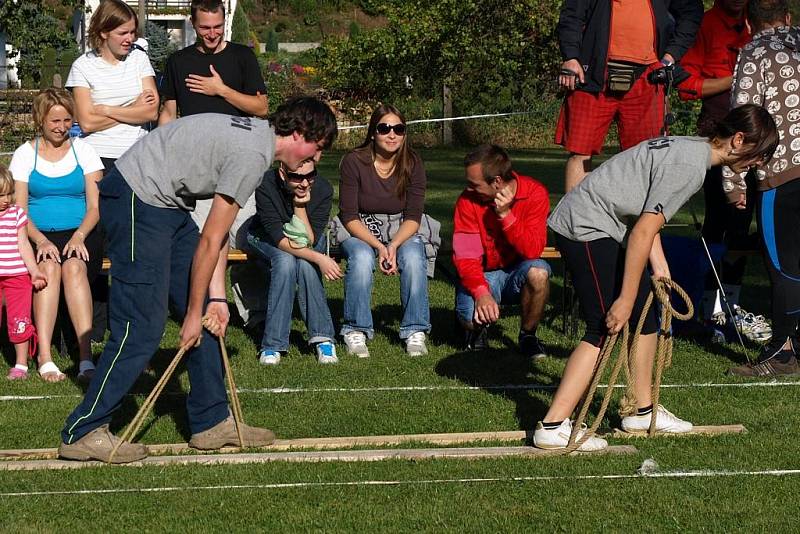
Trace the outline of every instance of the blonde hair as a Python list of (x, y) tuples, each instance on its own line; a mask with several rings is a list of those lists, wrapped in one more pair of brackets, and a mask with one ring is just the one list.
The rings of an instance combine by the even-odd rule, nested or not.
[(39, 134), (43, 134), (45, 120), (47, 115), (52, 108), (58, 105), (63, 106), (70, 115), (74, 118), (74, 101), (70, 92), (64, 89), (51, 87), (43, 90), (34, 97), (33, 104), (33, 122), (36, 130)]
[(11, 202), (14, 203), (15, 199), (14, 193), (15, 191), (15, 185), (13, 177), (9, 170), (4, 166), (0, 164), (0, 195), (9, 194), (11, 195)]
[(97, 52), (105, 41), (101, 33), (108, 33), (123, 24), (133, 19), (138, 30), (138, 18), (136, 12), (127, 4), (119, 0), (102, 0), (92, 17), (88, 31), (88, 39), (90, 47)]

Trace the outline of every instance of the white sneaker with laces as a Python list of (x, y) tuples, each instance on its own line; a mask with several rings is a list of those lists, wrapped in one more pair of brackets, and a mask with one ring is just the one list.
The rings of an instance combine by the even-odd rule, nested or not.
[(332, 342), (328, 341), (317, 343), (316, 347), (317, 361), (321, 364), (333, 364), (338, 363), (338, 359), (335, 346)]
[(755, 315), (751, 312), (747, 312), (738, 305), (734, 305), (734, 322), (741, 334), (752, 341), (759, 343), (766, 343), (770, 341), (772, 337), (772, 328), (763, 315)]
[(366, 342), (366, 336), (364, 332), (354, 330), (346, 333), (343, 336), (344, 341), (348, 351), (350, 354), (358, 356), (360, 358), (365, 358), (369, 357), (369, 351)]
[[(686, 433), (692, 431), (693, 427), (693, 423), (680, 419), (661, 405), (658, 405), (657, 409), (656, 428), (656, 432), (667, 433)], [(623, 430), (629, 433), (639, 434), (648, 432), (652, 414), (628, 416), (622, 418), (622, 426)]]
[[(572, 420), (565, 419), (560, 426), (554, 429), (545, 429), (541, 422), (537, 423), (533, 441), (534, 445), (538, 448), (545, 449), (555, 449), (566, 448), (572, 431)], [(584, 452), (589, 452), (602, 450), (607, 448), (608, 444), (606, 440), (595, 436), (591, 436), (576, 450)], [(576, 436), (576, 440), (580, 440), (587, 431), (587, 427), (584, 423)]]
[(280, 364), (281, 355), (279, 351), (267, 350), (260, 350), (259, 357), (259, 363), (262, 365), (274, 366)]
[(428, 354), (428, 350), (426, 346), (426, 336), (424, 332), (420, 331), (412, 334), (406, 339), (406, 351), (408, 355), (414, 357)]

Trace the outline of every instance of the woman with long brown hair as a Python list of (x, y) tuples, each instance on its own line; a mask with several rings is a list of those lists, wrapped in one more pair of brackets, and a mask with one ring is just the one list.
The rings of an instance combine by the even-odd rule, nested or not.
[(422, 161), (409, 143), (405, 117), (396, 107), (383, 104), (372, 113), (364, 143), (344, 157), (341, 163), (340, 204), (340, 220), (351, 237), (341, 241), (341, 248), (346, 261), (344, 316), (341, 332), (349, 352), (360, 357), (370, 356), (365, 342), (374, 335), (371, 307), (371, 296), (376, 255), (380, 271), (386, 275), (400, 274), (400, 287), (403, 315), (400, 326), (400, 338), (405, 341), (407, 354), (416, 356), (428, 353), (424, 338), (430, 329), (427, 277), (427, 261), (424, 243), (418, 233), (423, 216), (426, 185), (426, 176)]

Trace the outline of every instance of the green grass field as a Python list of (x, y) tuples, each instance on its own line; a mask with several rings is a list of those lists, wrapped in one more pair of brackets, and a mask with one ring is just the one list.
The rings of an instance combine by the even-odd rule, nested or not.
[[(665, 373), (662, 401), (671, 410), (697, 424), (745, 424), (749, 433), (729, 436), (612, 440), (612, 444), (632, 443), (640, 450), (636, 455), (529, 459), (394, 461), (367, 463), (270, 464), (241, 466), (105, 467), (70, 471), (0, 472), (0, 530), (11, 532), (83, 530), (116, 531), (416, 531), (509, 532), (524, 531), (792, 531), (796, 526), (794, 503), (800, 486), (798, 454), (800, 381), (750, 382), (725, 375), (726, 370), (756, 353), (733, 346), (703, 345), (677, 340), (673, 366)], [(366, 361), (347, 356), (341, 344), (339, 365), (320, 367), (302, 342), (303, 325), (295, 321), (292, 338), (296, 344), (277, 368), (261, 368), (256, 359), (257, 341), (235, 324), (230, 330), (227, 341), (247, 422), (272, 428), (282, 438), (513, 430), (531, 429), (546, 409), (553, 390), (542, 386), (555, 386), (575, 340), (561, 334), (561, 264), (555, 265), (551, 305), (540, 331), (553, 356), (532, 364), (513, 351), (519, 322), (510, 307), (493, 333), (491, 349), (481, 353), (461, 353), (452, 315), (453, 287), (441, 274), (429, 284), (433, 328), (427, 357), (408, 359), (396, 336), (400, 316), (398, 279), (377, 276), (373, 305), (377, 334)], [(81, 390), (74, 382), (77, 362), (59, 357), (55, 359), (71, 379), (56, 385), (45, 384), (34, 373), (28, 381), (0, 385), (0, 449), (56, 447), (62, 422), (80, 399)], [(451, 232), (453, 203), (462, 186), (462, 150), (423, 150), (429, 178), (427, 211), (442, 221), (447, 239)], [(183, 397), (189, 385), (182, 371), (160, 400), (140, 439), (146, 443), (170, 443), (188, 440)], [(517, 171), (537, 177), (549, 187), (553, 204), (562, 194), (563, 153), (556, 149), (512, 153)], [(170, 323), (151, 371), (142, 376), (111, 427), (118, 432), (127, 423), (175, 351), (178, 325)], [(759, 260), (749, 263), (743, 306), (757, 313), (767, 312), (768, 285)], [(327, 284), (334, 318), (341, 317), (343, 286), (341, 282)], [(637, 469), (647, 457), (658, 462), (657, 476), (637, 477)], [(323, 174), (334, 179), (340, 154), (330, 154), (323, 161)], [(616, 397), (603, 428), (617, 427)], [(684, 208), (676, 221), (691, 222), (690, 211)], [(5, 366), (13, 363), (11, 352), (4, 351)], [(701, 214), (701, 197), (691, 203)]]

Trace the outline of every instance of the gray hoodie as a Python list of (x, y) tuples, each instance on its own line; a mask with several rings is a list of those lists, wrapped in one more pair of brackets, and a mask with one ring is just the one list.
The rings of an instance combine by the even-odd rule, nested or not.
[[(770, 112), (778, 128), (780, 142), (770, 162), (758, 171), (758, 189), (762, 191), (772, 189), (800, 177), (800, 27), (781, 26), (764, 30), (754, 35), (752, 41), (742, 48), (735, 71), (733, 89), (731, 95), (733, 108), (750, 103), (762, 106)], [(737, 175), (725, 168), (723, 172), (723, 189), (731, 202), (735, 202), (741, 193), (746, 193), (745, 175)]]

